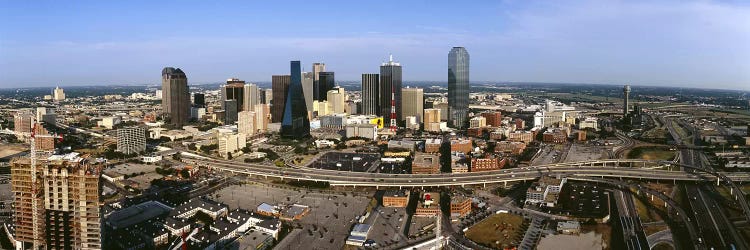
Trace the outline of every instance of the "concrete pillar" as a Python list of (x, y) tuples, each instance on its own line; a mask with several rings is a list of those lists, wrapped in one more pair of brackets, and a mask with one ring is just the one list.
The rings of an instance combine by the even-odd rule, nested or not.
[(716, 178), (717, 182), (716, 185), (719, 186), (720, 184), (720, 178), (718, 177)]
[(651, 195), (651, 201), (655, 200), (654, 199), (654, 195), (652, 193)]
[(483, 188), (486, 188), (486, 183), (483, 183)]
[(665, 200), (664, 204), (665, 208), (666, 208), (668, 204)]
[(504, 188), (507, 188), (507, 181), (502, 182), (504, 183)]
[(733, 188), (730, 187), (730, 195), (733, 195)]

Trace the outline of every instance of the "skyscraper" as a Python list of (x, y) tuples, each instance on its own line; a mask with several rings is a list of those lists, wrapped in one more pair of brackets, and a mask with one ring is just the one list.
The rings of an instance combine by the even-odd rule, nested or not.
[[(234, 100), (237, 102), (233, 103), (237, 106), (234, 109), (238, 111), (242, 111), (244, 107), (244, 91), (245, 81), (240, 80), (236, 78), (227, 79), (226, 84), (223, 88), (223, 98), (222, 100), (225, 104), (227, 100)], [(230, 109), (225, 106), (222, 107), (226, 110)]]
[(305, 101), (302, 90), (301, 77), (301, 70), (300, 61), (291, 61), (291, 71), (290, 82), (287, 93), (280, 132), (282, 137), (291, 138), (302, 138), (310, 135), (310, 124), (307, 115), (307, 109), (305, 105)]
[(422, 88), (411, 88), (407, 87), (402, 89), (403, 98), (402, 101), (402, 111), (401, 118), (404, 119), (408, 116), (413, 116), (417, 117), (417, 123), (421, 123), (424, 117), (423, 113), (424, 109), (424, 93)]
[(180, 68), (167, 67), (162, 70), (162, 109), (168, 123), (179, 126), (187, 123), (190, 117), (190, 97), (188, 83), (186, 75)]
[(64, 91), (62, 88), (56, 87), (53, 91), (53, 100), (57, 101), (61, 101), (65, 99), (66, 98), (65, 95)]
[(327, 99), (327, 93), (335, 87), (335, 81), (334, 72), (319, 72), (318, 87), (318, 92), (319, 96), (317, 100), (320, 101), (326, 101)]
[(629, 94), (631, 90), (629, 85), (625, 85), (623, 88), (624, 99), (623, 108), (623, 116), (626, 118), (629, 112)]
[(242, 111), (251, 111), (253, 110), (255, 105), (260, 103), (259, 98), (260, 98), (259, 89), (257, 85), (252, 83), (249, 83), (244, 85), (243, 92), (243, 98), (244, 98), (242, 106)]
[(238, 111), (239, 113), (238, 106), (240, 105), (237, 105), (238, 101), (234, 99), (224, 100), (225, 111), (224, 122), (225, 125), (230, 125), (235, 123), (238, 119)]
[(380, 98), (379, 89), (379, 74), (362, 74), (362, 85), (361, 89), (362, 103), (362, 109), (361, 113), (365, 115), (380, 115), (379, 102)]
[[(256, 130), (255, 128), (255, 124), (256, 120), (254, 111), (243, 111), (238, 113), (238, 133), (242, 134), (246, 136), (252, 136), (254, 135)], [(255, 110), (254, 106), (251, 110)]]
[(271, 108), (272, 112), (271, 115), (273, 123), (277, 123), (282, 121), (282, 117), (284, 112), (284, 106), (286, 103), (286, 98), (288, 91), (290, 83), (290, 75), (273, 75), (272, 78), (272, 93), (273, 93), (271, 101), (272, 105)]
[(314, 92), (313, 94), (314, 88), (315, 74), (312, 72), (303, 72), (302, 76), (302, 86), (304, 94), (306, 106), (308, 110), (309, 114), (313, 112), (313, 102)]
[(331, 90), (327, 92), (327, 103), (329, 106), (328, 110), (335, 114), (341, 114), (345, 113), (346, 97), (347, 97), (346, 92), (343, 87), (338, 87)]
[(193, 103), (195, 107), (200, 107), (205, 108), (205, 94), (201, 93), (195, 93), (193, 99)]
[(314, 76), (313, 83), (313, 100), (319, 101), (320, 96), (319, 85), (319, 76), (320, 72), (322, 72), (326, 70), (325, 68), (325, 64), (323, 63), (313, 63), (312, 67), (313, 78)]
[(388, 62), (381, 64), (380, 68), (379, 83), (379, 96), (380, 98), (379, 103), (380, 115), (384, 116), (388, 121), (390, 118), (392, 105), (392, 101), (395, 101), (395, 112), (397, 121), (404, 120), (400, 117), (402, 108), (401, 104), (402, 96), (402, 69), (400, 64), (393, 61), (393, 57), (391, 55)]
[(455, 128), (464, 128), (467, 118), (469, 99), (469, 81), (470, 57), (468, 51), (463, 47), (453, 47), (449, 53), (448, 58), (448, 102), (449, 106), (448, 115), (448, 119)]

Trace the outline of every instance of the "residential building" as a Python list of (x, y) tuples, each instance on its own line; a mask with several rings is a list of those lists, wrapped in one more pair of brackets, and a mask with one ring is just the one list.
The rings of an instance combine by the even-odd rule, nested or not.
[(127, 155), (132, 154), (136, 154), (142, 152), (146, 150), (146, 134), (147, 132), (146, 127), (140, 126), (135, 126), (133, 127), (121, 128), (117, 130), (117, 151), (121, 152)]
[(188, 80), (185, 73), (180, 68), (165, 67), (162, 72), (162, 109), (168, 123), (178, 126), (184, 125), (190, 119), (190, 96), (188, 84)]

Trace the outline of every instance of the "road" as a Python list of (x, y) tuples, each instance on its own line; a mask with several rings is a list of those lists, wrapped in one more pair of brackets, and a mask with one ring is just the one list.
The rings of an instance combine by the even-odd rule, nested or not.
[(622, 228), (623, 237), (627, 249), (648, 249), (648, 242), (645, 235), (640, 218), (637, 211), (632, 195), (628, 191), (627, 193), (620, 190), (615, 190), (613, 193), (618, 209), (620, 224)]

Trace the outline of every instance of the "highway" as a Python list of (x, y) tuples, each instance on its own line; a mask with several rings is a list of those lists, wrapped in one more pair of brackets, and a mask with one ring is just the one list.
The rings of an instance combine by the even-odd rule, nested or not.
[(645, 235), (640, 218), (634, 203), (632, 195), (628, 192), (624, 192), (620, 190), (616, 190), (613, 195), (617, 205), (619, 216), (620, 224), (622, 228), (623, 238), (626, 245), (626, 249), (648, 249), (648, 242)]

